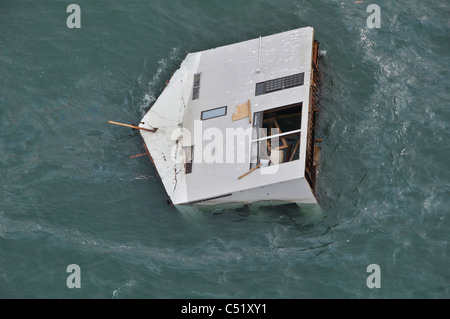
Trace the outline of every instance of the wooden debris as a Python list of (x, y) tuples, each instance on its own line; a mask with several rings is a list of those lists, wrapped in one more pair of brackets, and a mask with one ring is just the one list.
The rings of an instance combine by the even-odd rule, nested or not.
[(130, 156), (128, 157), (131, 158), (132, 158), (144, 156), (149, 155), (147, 153), (143, 153), (141, 154)]
[(251, 123), (251, 109), (250, 100), (248, 100), (247, 103), (241, 104), (236, 106), (236, 110), (234, 114), (232, 116), (232, 121), (234, 121), (242, 119), (248, 117), (249, 119), (249, 123)]
[(157, 130), (157, 128), (151, 129), (149, 129), (133, 125), (121, 123), (112, 121), (108, 121), (108, 123), (117, 125), (126, 127), (130, 127), (130, 128), (142, 130), (152, 132), (156, 132)]
[(290, 156), (289, 161), (292, 161), (293, 157), (294, 157), (297, 150), (299, 146), (300, 140), (300, 138), (295, 145), (293, 150)]
[(262, 166), (262, 163), (259, 164), (251, 169), (247, 172), (244, 174), (238, 177), (240, 178), (237, 179), (241, 179), (249, 174), (255, 170)]

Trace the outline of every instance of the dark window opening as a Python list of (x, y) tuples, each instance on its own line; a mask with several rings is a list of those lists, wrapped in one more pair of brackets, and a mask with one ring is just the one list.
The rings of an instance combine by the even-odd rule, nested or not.
[(300, 147), (302, 108), (302, 102), (294, 104), (275, 108), (261, 112), (254, 113), (253, 138), (251, 148), (251, 163), (250, 168), (262, 163), (264, 166), (275, 165), (292, 161), (299, 159)]
[(194, 146), (185, 146), (183, 147), (185, 159), (185, 174), (190, 174), (192, 171), (192, 167), (194, 151), (193, 150)]
[(197, 88), (193, 88), (193, 100), (195, 100), (199, 98), (199, 87), (195, 87)]
[(200, 73), (194, 75), (193, 92), (192, 100), (193, 99), (194, 100), (199, 98), (200, 83), (200, 79), (201, 75)]
[(272, 129), (277, 129), (281, 132), (287, 132), (297, 130), (301, 128), (301, 121), (302, 103), (297, 103), (299, 104), (295, 104), (273, 109), (268, 110), (263, 112), (263, 117), (262, 128), (267, 130), (267, 134), (271, 135)]
[(200, 74), (195, 74), (194, 77), (194, 87), (199, 87), (200, 85)]

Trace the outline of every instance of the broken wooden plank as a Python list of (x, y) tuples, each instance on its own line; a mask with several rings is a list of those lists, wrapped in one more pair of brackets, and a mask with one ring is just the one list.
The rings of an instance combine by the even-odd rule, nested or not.
[(112, 121), (108, 121), (108, 123), (117, 125), (126, 127), (130, 127), (130, 128), (142, 130), (152, 132), (156, 132), (157, 128), (153, 129), (149, 129), (133, 125), (121, 123)]
[(147, 153), (143, 153), (141, 154), (129, 156), (129, 158), (132, 158), (144, 156), (149, 155)]
[(244, 103), (236, 106), (236, 110), (234, 114), (232, 116), (232, 121), (236, 121), (247, 117), (249, 118), (249, 123), (251, 123), (251, 111), (250, 100), (248, 100), (247, 103)]
[(251, 169), (249, 171), (242, 175), (237, 178), (240, 179), (241, 179), (249, 174), (260, 167), (261, 165), (262, 167), (262, 163), (259, 164)]
[(296, 152), (298, 147), (299, 147), (300, 140), (298, 140), (294, 147), (294, 148), (290, 156), (289, 161), (293, 161), (292, 160)]

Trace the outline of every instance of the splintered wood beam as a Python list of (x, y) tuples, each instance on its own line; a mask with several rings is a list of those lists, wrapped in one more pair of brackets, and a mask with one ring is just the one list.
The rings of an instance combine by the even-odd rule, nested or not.
[(249, 174), (260, 167), (261, 165), (262, 167), (262, 163), (259, 164), (251, 169), (249, 171), (242, 175), (237, 178), (240, 179), (241, 179)]
[(152, 132), (156, 132), (157, 130), (157, 128), (151, 129), (149, 129), (133, 125), (121, 123), (112, 121), (108, 121), (108, 123), (121, 126), (128, 127), (130, 128), (142, 130)]
[(293, 161), (292, 160), (299, 146), (300, 140), (298, 140), (294, 147), (294, 148), (290, 156), (289, 161)]
[(129, 158), (132, 158), (144, 156), (149, 155), (147, 153), (143, 153), (141, 154), (129, 156)]

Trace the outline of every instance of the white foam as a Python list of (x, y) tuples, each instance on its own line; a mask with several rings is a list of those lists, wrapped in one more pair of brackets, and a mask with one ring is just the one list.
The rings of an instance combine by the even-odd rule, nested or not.
[[(158, 61), (158, 67), (151, 80), (148, 84), (148, 92), (144, 94), (143, 99), (142, 97), (142, 102), (139, 107), (142, 117), (148, 110), (148, 105), (156, 101), (157, 88), (161, 83), (161, 76), (168, 68), (171, 62), (178, 60), (178, 48), (172, 48), (167, 57), (163, 58)], [(146, 62), (144, 62), (144, 69), (146, 69)], [(140, 76), (139, 79), (140, 82)]]

